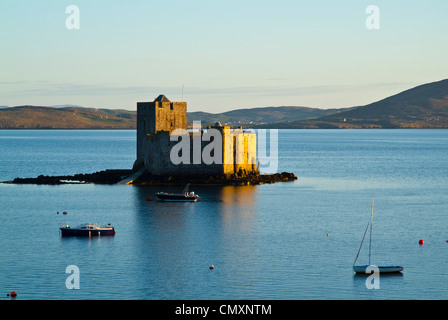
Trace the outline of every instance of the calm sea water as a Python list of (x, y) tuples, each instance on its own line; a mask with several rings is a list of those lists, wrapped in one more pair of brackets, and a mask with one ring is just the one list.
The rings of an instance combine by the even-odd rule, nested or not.
[[(295, 172), (299, 179), (294, 182), (242, 187), (192, 186), (191, 190), (201, 195), (201, 201), (196, 203), (166, 203), (145, 200), (159, 191), (179, 191), (177, 187), (151, 187), (87, 185), (44, 186), (0, 184), (0, 299), (7, 299), (6, 294), (16, 289), (19, 299), (366, 299), (448, 299), (448, 130), (279, 130), (279, 171)], [(39, 175), (65, 175), (131, 167), (135, 158), (135, 131), (0, 130), (0, 182), (18, 177), (35, 177)], [(354, 276), (352, 266), (370, 215), (372, 195), (375, 200), (372, 246), (372, 264), (402, 265), (405, 269), (401, 276), (381, 276), (379, 289), (367, 289), (365, 277)], [(117, 233), (114, 237), (85, 238), (60, 238), (59, 227), (63, 224), (77, 225), (86, 222), (115, 225)], [(66, 267), (74, 264), (79, 268), (80, 289), (66, 289)], [(358, 260), (360, 264), (368, 264), (368, 247), (364, 246)], [(66, 210), (68, 215), (56, 214)], [(424, 245), (417, 244), (423, 238)]]

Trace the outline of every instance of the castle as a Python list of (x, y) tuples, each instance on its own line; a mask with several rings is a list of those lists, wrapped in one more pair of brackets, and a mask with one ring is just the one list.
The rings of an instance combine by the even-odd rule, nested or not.
[[(187, 104), (183, 102), (172, 102), (162, 94), (152, 102), (137, 102), (137, 158), (134, 163), (132, 170), (108, 170), (87, 174), (78, 174), (71, 176), (58, 176), (52, 177), (40, 175), (36, 178), (15, 179), (10, 183), (57, 184), (74, 183), (70, 181), (80, 181), (85, 183), (142, 185), (155, 184), (172, 184), (187, 183), (225, 185), (250, 185), (298, 180), (294, 174), (286, 172), (270, 174), (260, 174), (257, 159), (257, 136), (254, 132), (244, 130), (240, 127), (235, 129), (217, 123), (204, 129), (193, 121), (193, 129), (187, 132)], [(263, 159), (263, 153), (259, 152), (260, 158)]]
[(256, 134), (250, 131), (246, 131), (241, 128), (232, 129), (228, 126), (223, 126), (218, 123), (205, 129), (195, 126), (193, 130), (187, 131), (187, 102), (172, 102), (164, 95), (160, 95), (152, 102), (137, 102), (137, 158), (134, 164), (134, 170), (142, 168), (154, 175), (187, 176), (207, 175), (216, 176), (228, 176), (237, 175), (241, 176), (253, 173), (259, 174), (256, 161), (257, 139)]

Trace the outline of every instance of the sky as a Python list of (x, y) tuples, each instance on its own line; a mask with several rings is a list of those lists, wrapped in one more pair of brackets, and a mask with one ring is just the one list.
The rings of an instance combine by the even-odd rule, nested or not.
[[(106, 0), (0, 0), (0, 106), (36, 105), (49, 106), (70, 104), (88, 107), (136, 110), (137, 101), (152, 101), (160, 94), (164, 94), (172, 101), (188, 101), (188, 111), (202, 111), (216, 113), (243, 108), (274, 106), (304, 106), (324, 109), (358, 106), (374, 102), (418, 85), (448, 78), (448, 0), (307, 0), (256, 0), (188, 0), (130, 0), (126, 1)], [(66, 9), (75, 5), (79, 12)], [(372, 4), (376, 10), (367, 10)]]

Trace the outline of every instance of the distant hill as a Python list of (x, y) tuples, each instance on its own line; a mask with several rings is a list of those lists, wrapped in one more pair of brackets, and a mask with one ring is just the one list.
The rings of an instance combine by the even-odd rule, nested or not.
[(313, 120), (276, 124), (272, 127), (283, 128), (448, 128), (448, 79), (440, 81), (421, 85), (376, 102), (363, 106), (355, 107), (350, 110), (331, 115), (327, 115)]
[[(75, 106), (54, 106), (50, 107), (38, 106), (19, 106), (2, 109), (0, 109), (0, 129), (22, 128), (23, 129), (37, 129), (41, 128), (52, 129), (136, 129), (136, 111), (108, 109), (98, 109)], [(349, 109), (332, 109), (324, 110), (315, 108), (299, 107), (267, 107), (265, 108), (259, 108), (235, 110), (217, 114), (202, 112), (191, 112), (187, 113), (187, 118), (189, 122), (196, 121), (200, 121), (204, 127), (218, 122), (232, 126), (276, 123), (318, 118), (322, 116), (344, 111)]]
[(19, 106), (2, 109), (0, 109), (0, 129), (40, 129), (127, 129), (131, 129), (135, 128), (136, 120), (136, 111), (100, 109), (76, 107), (64, 107), (60, 108), (36, 106)]
[[(448, 128), (448, 79), (440, 81), (421, 85), (376, 102), (364, 106), (336, 109), (322, 109), (292, 106), (241, 109), (215, 114), (204, 112), (190, 112), (186, 114), (189, 122), (200, 121), (204, 127), (218, 122), (232, 126), (241, 126), (253, 128)], [(136, 111), (124, 110), (87, 108), (76, 106), (60, 106), (54, 107), (32, 106), (17, 106), (19, 107), (0, 108), (0, 129), (22, 128), (33, 129), (41, 128), (68, 129), (136, 129)]]
[(279, 107), (264, 107), (241, 109), (216, 114), (204, 112), (190, 112), (186, 115), (189, 122), (196, 121), (201, 121), (203, 126), (211, 125), (217, 122), (233, 126), (240, 125), (254, 125), (280, 123), (303, 120), (313, 119), (328, 115), (339, 113), (351, 109), (322, 109), (297, 106), (283, 106)]

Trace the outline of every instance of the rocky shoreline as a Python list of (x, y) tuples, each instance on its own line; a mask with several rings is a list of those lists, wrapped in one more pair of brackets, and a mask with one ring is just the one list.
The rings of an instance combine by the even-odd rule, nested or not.
[(170, 185), (168, 184), (183, 185), (189, 183), (197, 185), (258, 185), (267, 183), (284, 182), (297, 180), (297, 177), (292, 173), (282, 172), (284, 173), (268, 174), (257, 174), (253, 173), (245, 174), (233, 174), (229, 176), (221, 175), (216, 176), (214, 175), (195, 175), (189, 176), (185, 175), (179, 176), (173, 176), (169, 175), (163, 176), (155, 176), (147, 172), (146, 172), (131, 182), (132, 185)]
[[(182, 176), (175, 176), (169, 175), (159, 176), (153, 175), (148, 172), (145, 172), (134, 180), (128, 183), (131, 185), (184, 185), (188, 183), (199, 185), (257, 185), (269, 183), (292, 181), (297, 180), (297, 177), (292, 173), (285, 172), (273, 174), (235, 174), (228, 176), (223, 175), (217, 176), (206, 175)], [(77, 174), (69, 176), (49, 176), (41, 175), (35, 178), (16, 178), (11, 181), (7, 181), (2, 183), (19, 184), (58, 185), (67, 184), (117, 184), (133, 174), (132, 170), (106, 170), (88, 174)]]
[(3, 183), (18, 184), (29, 184), (50, 185), (73, 184), (115, 184), (119, 182), (123, 179), (131, 174), (133, 172), (130, 170), (105, 170), (97, 172), (88, 174), (79, 174), (63, 176), (52, 176), (40, 175), (35, 178), (15, 178), (14, 180), (5, 182)]

